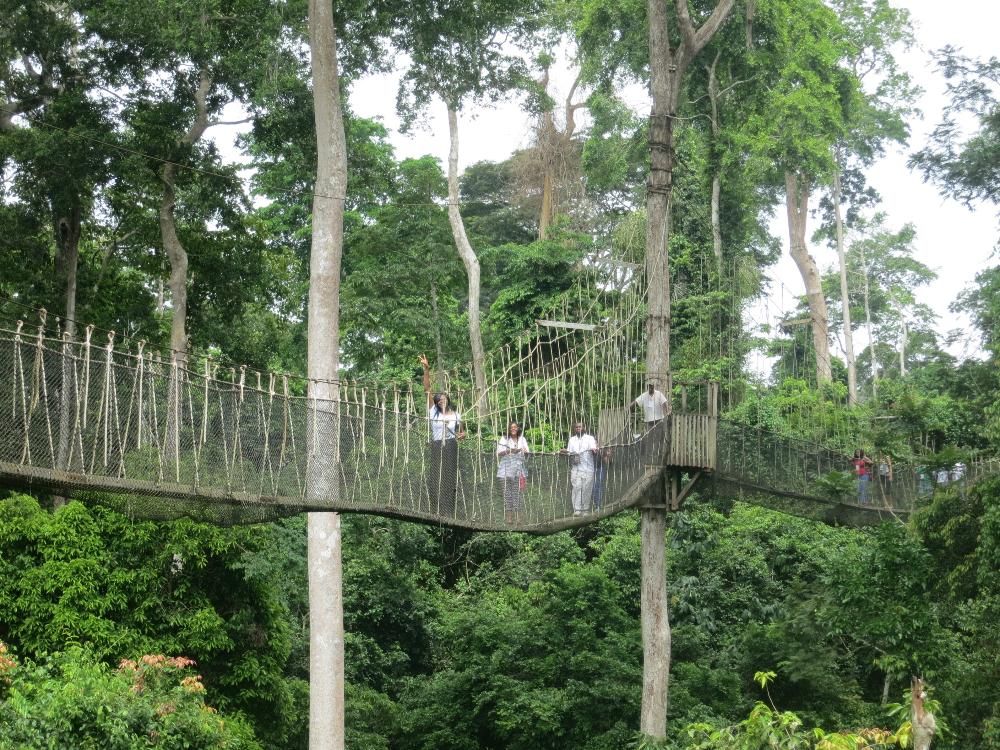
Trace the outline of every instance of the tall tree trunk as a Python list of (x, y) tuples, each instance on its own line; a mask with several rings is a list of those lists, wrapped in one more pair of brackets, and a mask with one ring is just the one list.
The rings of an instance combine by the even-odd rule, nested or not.
[[(647, 280), (647, 371), (665, 378), (670, 366), (670, 311), (669, 246), (674, 149), (673, 126), (678, 110), (678, 100), (684, 75), (691, 62), (712, 37), (732, 10), (734, 0), (720, 0), (709, 19), (696, 31), (691, 21), (687, 0), (676, 0), (676, 11), (681, 43), (675, 52), (671, 52), (666, 3), (662, 0), (648, 0), (651, 111), (649, 133), (651, 164), (647, 188), (646, 268)], [(643, 687), (639, 731), (650, 737), (661, 739), (666, 737), (666, 717), (669, 701), (669, 681), (671, 637), (666, 582), (666, 559), (665, 546), (666, 508), (663, 496), (641, 511), (642, 565), (641, 591), (643, 650)]]
[(539, 239), (544, 240), (553, 218), (554, 210), (553, 204), (554, 198), (554, 166), (551, 159), (551, 155), (544, 155), (544, 161), (541, 204), (539, 216)]
[(482, 339), (480, 316), (480, 264), (466, 233), (460, 210), (460, 202), (458, 176), (459, 141), (457, 111), (450, 101), (446, 101), (449, 127), (450, 143), (448, 166), (448, 216), (456, 247), (465, 267), (468, 281), (468, 310), (469, 332), (473, 361), (473, 371), (477, 410), (485, 395), (486, 383), (484, 367), (485, 354)]
[(170, 265), (169, 285), (172, 313), (171, 323), (170, 346), (172, 357), (182, 366), (186, 362), (187, 342), (186, 320), (187, 310), (188, 256), (177, 232), (174, 210), (175, 206), (175, 186), (176, 172), (173, 164), (165, 164), (161, 171), (161, 178), (163, 189), (159, 213), (159, 222), (162, 243)]
[(842, 193), (840, 172), (838, 168), (834, 173), (833, 196), (836, 230), (836, 238), (840, 275), (840, 287), (843, 312), (843, 320), (845, 351), (847, 362), (848, 377), (849, 404), (853, 406), (858, 403), (856, 358), (854, 347), (847, 270), (843, 219), (841, 209)]
[(79, 245), (82, 232), (82, 207), (77, 202), (65, 216), (57, 217), (56, 224), (57, 246), (61, 271), (65, 279), (65, 307), (63, 331), (69, 334), (71, 338), (75, 336), (76, 326), (76, 305), (78, 286)]
[(789, 232), (790, 252), (804, 282), (811, 320), (811, 327), (814, 345), (817, 383), (832, 381), (832, 371), (829, 346), (828, 313), (818, 268), (808, 251), (806, 241), (806, 231), (810, 190), (807, 176), (787, 171), (785, 175), (786, 191), (786, 204)]
[(905, 377), (906, 373), (906, 352), (908, 333), (908, 326), (905, 317), (901, 317), (901, 328), (899, 348), (899, 364), (900, 378)]
[(641, 508), (641, 624), (643, 643), (643, 679), (641, 705), (640, 730), (645, 735), (661, 739), (666, 737), (666, 719), (669, 706), (669, 679), (671, 660), (671, 634), (667, 588), (666, 553), (666, 520), (665, 497), (660, 496), (659, 507)]
[(441, 321), (438, 300), (438, 291), (435, 279), (432, 276), (431, 283), (431, 298), (434, 327), (435, 350), (436, 356), (436, 367), (438, 374), (438, 382), (444, 382), (443, 373), (444, 364), (442, 339), (441, 334)]
[[(182, 418), (181, 385), (187, 360), (187, 325), (188, 255), (178, 234), (175, 214), (176, 192), (176, 165), (168, 161), (161, 169), (162, 196), (159, 211), (159, 223), (162, 244), (170, 265), (169, 285), (172, 310), (170, 345), (170, 358), (176, 366), (171, 372), (165, 421), (166, 431), (164, 443), (164, 451), (169, 460), (179, 461), (178, 445), (180, 438), (180, 423)], [(179, 149), (190, 148), (200, 139), (209, 126), (207, 98), (213, 82), (203, 69), (199, 75), (199, 83), (194, 95), (195, 105), (195, 117), (187, 132), (176, 142)]]
[[(76, 332), (76, 305), (78, 284), (79, 246), (82, 230), (82, 206), (76, 201), (66, 215), (57, 217), (55, 224), (58, 269), (65, 278), (65, 300), (63, 330), (65, 341), (61, 369), (61, 377), (57, 461), (57, 468), (68, 469), (72, 424), (72, 416), (75, 411), (75, 382), (69, 348)], [(65, 505), (66, 497), (54, 496), (53, 505), (57, 509)]]
[[(651, 165), (647, 188), (647, 222), (645, 239), (648, 313), (646, 366), (649, 373), (665, 378), (670, 366), (670, 319), (669, 240), (673, 158), (673, 124), (679, 88), (675, 79), (683, 73), (672, 69), (675, 64), (670, 49), (666, 4), (661, 0), (648, 0), (652, 108), (649, 129)], [(667, 592), (665, 539), (666, 523), (665, 495), (650, 496), (652, 507), (641, 510), (641, 626), (643, 646), (643, 679), (641, 699), (640, 732), (658, 740), (666, 737), (666, 719), (669, 703), (669, 678), (671, 659), (671, 635)]]
[[(338, 452), (339, 297), (343, 238), (344, 199), (347, 185), (347, 155), (339, 76), (333, 6), (328, 0), (309, 0), (309, 28), (318, 162), (313, 204), (308, 321), (308, 358), (309, 396), (316, 408), (311, 410), (317, 423), (309, 450), (308, 491), (312, 497), (335, 501), (338, 489)], [(308, 515), (308, 576), (310, 611), (310, 750), (345, 750), (344, 692), (344, 629), (342, 591), (341, 522), (339, 514), (313, 512)]]
[[(711, 223), (713, 242), (713, 248), (718, 272), (721, 273), (722, 263), (722, 242), (720, 212), (721, 192), (721, 165), (713, 158), (712, 169), (711, 198)], [(711, 108), (711, 130), (713, 146), (717, 148), (721, 130), (719, 119), (719, 101), (720, 95), (716, 69), (722, 52), (718, 52), (708, 70), (709, 75), (708, 92)]]
[(872, 387), (872, 394), (873, 400), (877, 399), (878, 391), (878, 366), (871, 314), (867, 263), (864, 254), (863, 246), (861, 252), (862, 256), (863, 282), (863, 295), (866, 320), (866, 329), (869, 342), (869, 347)]
[(933, 714), (925, 708), (925, 702), (927, 695), (925, 686), (922, 679), (914, 677), (911, 681), (911, 718), (913, 750), (930, 750), (932, 741), (937, 730), (936, 720)]
[[(161, 170), (160, 177), (163, 189), (159, 211), (159, 223), (163, 247), (170, 264), (169, 288), (171, 293), (172, 316), (170, 345), (172, 355), (181, 366), (186, 365), (187, 343), (186, 318), (187, 314), (188, 257), (177, 231), (175, 209), (176, 166), (172, 163), (165, 163)], [(179, 148), (189, 148), (199, 140), (210, 126), (207, 99), (213, 81), (203, 69), (199, 76), (199, 83), (194, 95), (195, 117), (190, 127), (177, 143)]]
[[(552, 221), (554, 210), (554, 174), (556, 153), (557, 149), (556, 142), (557, 135), (552, 109), (546, 109), (540, 115), (538, 132), (537, 137), (538, 149), (542, 164), (542, 188), (539, 213), (538, 229), (538, 239), (543, 240)], [(537, 82), (542, 91), (547, 95), (550, 78), (549, 66), (545, 65), (542, 75)]]

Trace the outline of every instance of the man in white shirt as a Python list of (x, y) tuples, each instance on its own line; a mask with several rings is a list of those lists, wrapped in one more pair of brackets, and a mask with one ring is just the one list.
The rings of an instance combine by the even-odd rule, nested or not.
[(634, 404), (642, 408), (643, 412), (643, 417), (647, 430), (651, 429), (657, 425), (664, 419), (667, 400), (664, 394), (657, 389), (654, 382), (650, 381), (647, 386), (647, 391), (642, 394), (634, 400)]
[(577, 422), (574, 426), (574, 434), (570, 437), (567, 447), (559, 452), (565, 455), (569, 455), (571, 467), (570, 476), (572, 491), (572, 503), (574, 516), (581, 516), (587, 511), (592, 494), (595, 472), (595, 455), (598, 449), (596, 440), (592, 435), (585, 433), (583, 422)]

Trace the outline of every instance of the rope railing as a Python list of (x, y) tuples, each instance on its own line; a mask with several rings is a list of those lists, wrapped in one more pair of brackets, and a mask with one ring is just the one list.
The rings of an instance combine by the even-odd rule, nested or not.
[[(927, 472), (897, 465), (891, 483), (874, 476), (863, 493), (849, 480), (850, 457), (833, 450), (718, 417), (718, 384), (708, 380), (684, 381), (660, 374), (674, 411), (659, 428), (648, 430), (630, 402), (649, 375), (627, 361), (611, 364), (602, 358), (625, 340), (611, 325), (599, 337), (567, 350), (566, 359), (537, 381), (498, 378), (486, 411), (468, 415), (468, 437), (434, 446), (423, 393), (409, 385), (378, 388), (342, 382), (336, 402), (293, 395), (287, 375), (220, 368), (210, 361), (163, 360), (139, 344), (134, 351), (118, 351), (113, 334), (97, 344), (88, 328), (82, 340), (55, 339), (20, 325), (0, 337), (0, 482), (107, 501), (137, 518), (193, 517), (220, 523), (257, 522), (307, 510), (369, 513), (479, 530), (516, 530), (543, 533), (579, 526), (638, 505), (667, 467), (712, 475), (717, 488), (731, 488), (736, 493), (854, 508), (874, 516), (904, 517), (928, 494)], [(534, 450), (511, 473), (497, 454), (498, 441), (513, 417), (528, 423)], [(559, 453), (574, 421), (585, 421), (601, 449), (583, 462)], [(969, 464), (963, 481), (972, 481), (987, 464)], [(471, 393), (458, 392), (456, 403), (475, 403)]]
[(254, 522), (305, 510), (364, 512), (484, 530), (515, 529), (544, 532), (588, 523), (636, 504), (660, 471), (649, 463), (651, 437), (636, 433), (622, 436), (624, 442), (605, 445), (589, 486), (585, 514), (574, 514), (570, 499), (574, 467), (570, 457), (551, 451), (528, 454), (513, 497), (496, 455), (496, 436), (481, 430), (453, 443), (454, 450), (435, 453), (429, 446), (429, 427), (421, 393), (342, 386), (339, 401), (329, 403), (290, 394), (287, 377), (233, 370), (227, 380), (208, 362), (201, 371), (146, 354), (141, 346), (134, 352), (116, 352), (113, 337), (100, 347), (86, 337), (82, 342), (57, 341), (21, 328), (0, 337), (0, 408), (6, 416), (0, 428), (0, 477), (9, 484), (51, 490), (67, 496), (112, 492), (118, 505), (136, 517), (163, 518), (186, 515), (222, 522)]

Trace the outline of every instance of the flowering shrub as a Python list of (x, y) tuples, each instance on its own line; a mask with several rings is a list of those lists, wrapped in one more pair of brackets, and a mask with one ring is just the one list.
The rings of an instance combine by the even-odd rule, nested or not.
[(40, 659), (37, 663), (29, 660), (17, 663), (0, 643), (0, 750), (30, 750), (59, 747), (181, 750), (180, 748), (223, 750), (260, 750), (249, 726), (240, 717), (224, 717), (204, 702), (204, 688), (200, 675), (192, 674), (193, 659), (148, 654), (137, 660), (124, 660), (113, 670), (80, 646)]

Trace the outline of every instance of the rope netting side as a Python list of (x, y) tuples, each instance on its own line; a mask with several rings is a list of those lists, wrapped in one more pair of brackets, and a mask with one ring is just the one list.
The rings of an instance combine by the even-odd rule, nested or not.
[[(164, 518), (187, 514), (220, 522), (252, 522), (311, 508), (373, 513), (476, 528), (548, 530), (574, 518), (570, 501), (570, 459), (549, 451), (534, 452), (527, 460), (525, 480), (512, 523), (493, 444), (479, 433), (475, 440), (457, 441), (453, 454), (435, 454), (429, 449), (427, 420), (412, 389), (373, 389), (353, 383), (340, 388), (341, 401), (321, 404), (290, 394), (287, 378), (249, 375), (245, 369), (221, 372), (207, 361), (199, 372), (148, 354), (141, 347), (135, 354), (115, 351), (113, 338), (99, 348), (87, 336), (83, 342), (58, 341), (18, 330), (0, 335), (0, 382), (8, 383), (0, 405), (11, 418), (0, 432), (0, 477), (9, 482), (79, 496), (97, 492), (139, 518)], [(588, 500), (589, 521), (637, 503), (640, 485), (654, 480), (644, 458), (649, 453), (641, 439), (614, 446)], [(336, 446), (336, 454), (313, 457), (336, 466), (336, 490), (319, 497), (309, 489), (307, 444)], [(337, 433), (308, 440), (310, 427)], [(59, 415), (70, 410), (65, 434), (60, 431)], [(311, 414), (318, 409), (331, 417), (321, 424)], [(61, 459), (60, 443), (69, 446)]]

